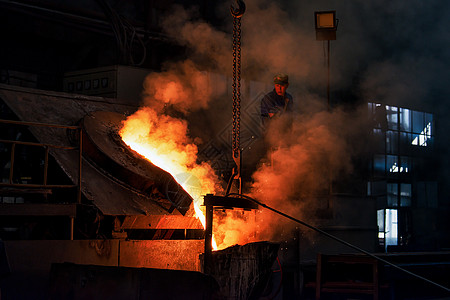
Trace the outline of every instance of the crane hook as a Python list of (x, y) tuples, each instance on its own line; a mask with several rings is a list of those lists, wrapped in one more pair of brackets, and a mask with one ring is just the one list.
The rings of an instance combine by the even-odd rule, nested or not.
[(236, 0), (236, 2), (239, 8), (237, 9), (233, 8), (232, 4), (230, 7), (230, 11), (233, 17), (238, 18), (242, 17), (242, 16), (244, 13), (246, 8), (245, 4), (243, 0)]

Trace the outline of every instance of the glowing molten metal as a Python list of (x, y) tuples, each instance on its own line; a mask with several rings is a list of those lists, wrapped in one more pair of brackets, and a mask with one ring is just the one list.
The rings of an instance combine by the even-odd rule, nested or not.
[[(157, 114), (152, 108), (144, 107), (123, 121), (123, 126), (119, 133), (125, 143), (132, 149), (146, 158), (152, 163), (162, 169), (170, 173), (193, 199), (193, 206), (197, 217), (205, 228), (205, 216), (200, 207), (202, 196), (208, 194), (214, 194), (217, 180), (214, 172), (208, 163), (196, 164), (198, 149), (188, 136), (187, 124), (184, 120), (176, 119), (166, 115)], [(213, 249), (218, 249), (215, 240), (213, 239)]]

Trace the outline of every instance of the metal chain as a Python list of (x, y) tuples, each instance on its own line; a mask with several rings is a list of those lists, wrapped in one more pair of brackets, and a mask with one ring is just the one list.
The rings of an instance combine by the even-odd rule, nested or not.
[(233, 169), (233, 173), (229, 180), (226, 193), (228, 194), (233, 183), (237, 178), (238, 182), (238, 190), (240, 194), (242, 188), (241, 173), (241, 160), (242, 162), (240, 144), (240, 107), (241, 95), (240, 91), (241, 83), (240, 84), (241, 76), (241, 18), (245, 11), (245, 3), (241, 0), (235, 0), (239, 7), (237, 10), (232, 6), (230, 7), (230, 11), (233, 17), (233, 81), (232, 85), (233, 91), (233, 118), (232, 141), (232, 154), (235, 165)]
[(233, 155), (235, 158), (239, 157), (240, 145), (240, 107), (241, 95), (240, 91), (241, 83), (240, 84), (241, 77), (241, 22), (239, 17), (234, 17), (233, 20), (233, 85), (232, 83), (233, 91), (233, 123), (232, 140)]

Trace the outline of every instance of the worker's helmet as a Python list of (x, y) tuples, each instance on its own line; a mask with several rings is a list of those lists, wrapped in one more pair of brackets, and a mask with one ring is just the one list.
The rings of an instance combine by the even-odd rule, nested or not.
[(274, 76), (274, 84), (287, 85), (289, 83), (288, 79), (288, 75), (280, 73)]

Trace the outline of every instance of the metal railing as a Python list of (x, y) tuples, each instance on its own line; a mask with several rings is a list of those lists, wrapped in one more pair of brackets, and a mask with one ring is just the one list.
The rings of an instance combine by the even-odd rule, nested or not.
[[(7, 139), (0, 139), (0, 143), (9, 144), (11, 145), (10, 152), (10, 166), (8, 182), (0, 182), (0, 187), (18, 188), (19, 190), (28, 188), (37, 190), (42, 189), (54, 189), (77, 188), (77, 196), (76, 203), (81, 204), (82, 163), (82, 148), (83, 144), (82, 135), (82, 130), (80, 126), (73, 126), (53, 124), (49, 124), (34, 122), (7, 120), (0, 119), (0, 123), (19, 126), (29, 126), (55, 128), (74, 130), (78, 137), (78, 146), (67, 146), (43, 143), (23, 141)], [(42, 183), (20, 183), (14, 182), (14, 167), (17, 160), (16, 153), (16, 149), (17, 145), (42, 148), (44, 149), (44, 161), (42, 179)], [(49, 160), (49, 155), (50, 149), (65, 150), (78, 150), (78, 176), (76, 184), (48, 184)], [(70, 239), (73, 240), (74, 217), (70, 216)]]

